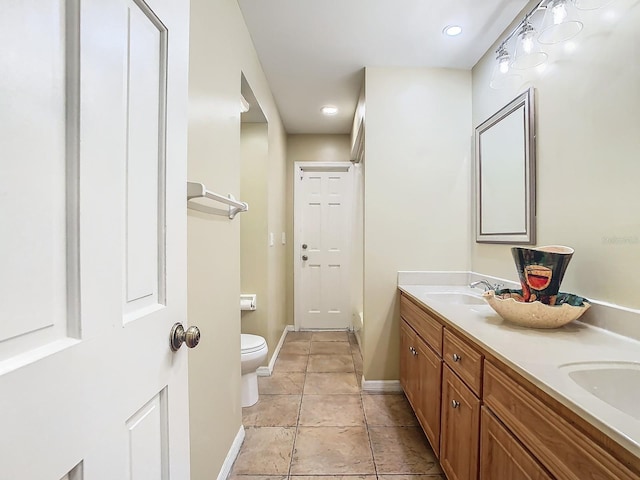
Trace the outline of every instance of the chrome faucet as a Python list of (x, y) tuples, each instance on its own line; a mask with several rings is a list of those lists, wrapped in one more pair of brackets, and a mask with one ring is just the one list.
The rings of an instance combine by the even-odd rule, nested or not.
[(504, 285), (498, 284), (492, 285), (491, 283), (486, 280), (478, 280), (480, 281), (476, 281), (469, 284), (469, 288), (474, 288), (480, 286), (478, 285), (482, 285), (485, 287), (485, 291), (494, 290), (494, 291), (500, 289)]

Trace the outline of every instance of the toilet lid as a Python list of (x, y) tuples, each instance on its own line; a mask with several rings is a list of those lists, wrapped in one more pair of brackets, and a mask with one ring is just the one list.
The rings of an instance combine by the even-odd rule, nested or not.
[(266, 345), (266, 340), (262, 337), (257, 335), (247, 334), (241, 334), (241, 353), (251, 353), (257, 351), (261, 349)]

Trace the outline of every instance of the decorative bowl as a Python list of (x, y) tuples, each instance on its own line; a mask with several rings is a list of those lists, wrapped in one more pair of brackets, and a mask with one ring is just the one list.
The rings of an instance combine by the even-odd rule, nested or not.
[(556, 300), (564, 274), (574, 252), (574, 248), (558, 245), (551, 245), (536, 248), (512, 247), (511, 249), (522, 288), (524, 302), (530, 302), (539, 301), (544, 304), (555, 305)]
[(482, 294), (486, 301), (504, 320), (521, 326), (544, 329), (558, 328), (580, 317), (590, 306), (588, 300), (570, 293), (557, 293), (555, 305), (547, 305), (539, 301), (527, 302), (523, 300), (523, 290), (502, 289), (495, 292), (491, 290)]

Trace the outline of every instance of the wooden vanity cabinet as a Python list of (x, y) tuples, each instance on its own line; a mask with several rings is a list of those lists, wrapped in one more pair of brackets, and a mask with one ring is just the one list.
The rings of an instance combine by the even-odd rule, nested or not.
[(436, 455), (439, 456), (440, 428), (440, 400), (442, 361), (417, 334), (406, 321), (402, 320), (401, 331), (400, 381), (404, 391)]
[(484, 405), (481, 409), (480, 468), (480, 480), (554, 480), (547, 472), (521, 444)]
[(485, 362), (484, 389), (484, 400), (486, 405), (554, 477), (560, 480), (638, 480), (640, 467), (637, 461), (634, 469), (630, 469), (621, 461), (583, 432), (589, 428), (581, 422), (577, 424), (561, 415), (542, 401), (539, 394), (534, 395), (508, 374), (504, 367), (499, 367), (492, 362)]
[(401, 384), (419, 422), (436, 456), (439, 457), (440, 445), (442, 369), (443, 362), (441, 357), (443, 326), (420, 307), (403, 295), (400, 300), (401, 330), (400, 378)]
[(401, 384), (449, 480), (640, 480), (640, 460), (614, 442), (605, 434), (586, 422), (466, 336), (447, 320), (433, 314), (403, 294), (400, 301), (401, 323)]
[(478, 476), (479, 437), (481, 401), (446, 364), (443, 371), (442, 388), (441, 430), (440, 463), (449, 480), (476, 480)]

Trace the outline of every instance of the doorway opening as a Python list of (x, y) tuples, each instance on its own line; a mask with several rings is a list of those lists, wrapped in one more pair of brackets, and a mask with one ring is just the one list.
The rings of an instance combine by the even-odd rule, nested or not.
[(294, 183), (294, 322), (296, 330), (317, 330), (354, 329), (352, 320), (354, 293), (352, 274), (353, 264), (352, 242), (353, 220), (353, 164), (349, 162), (295, 162)]

